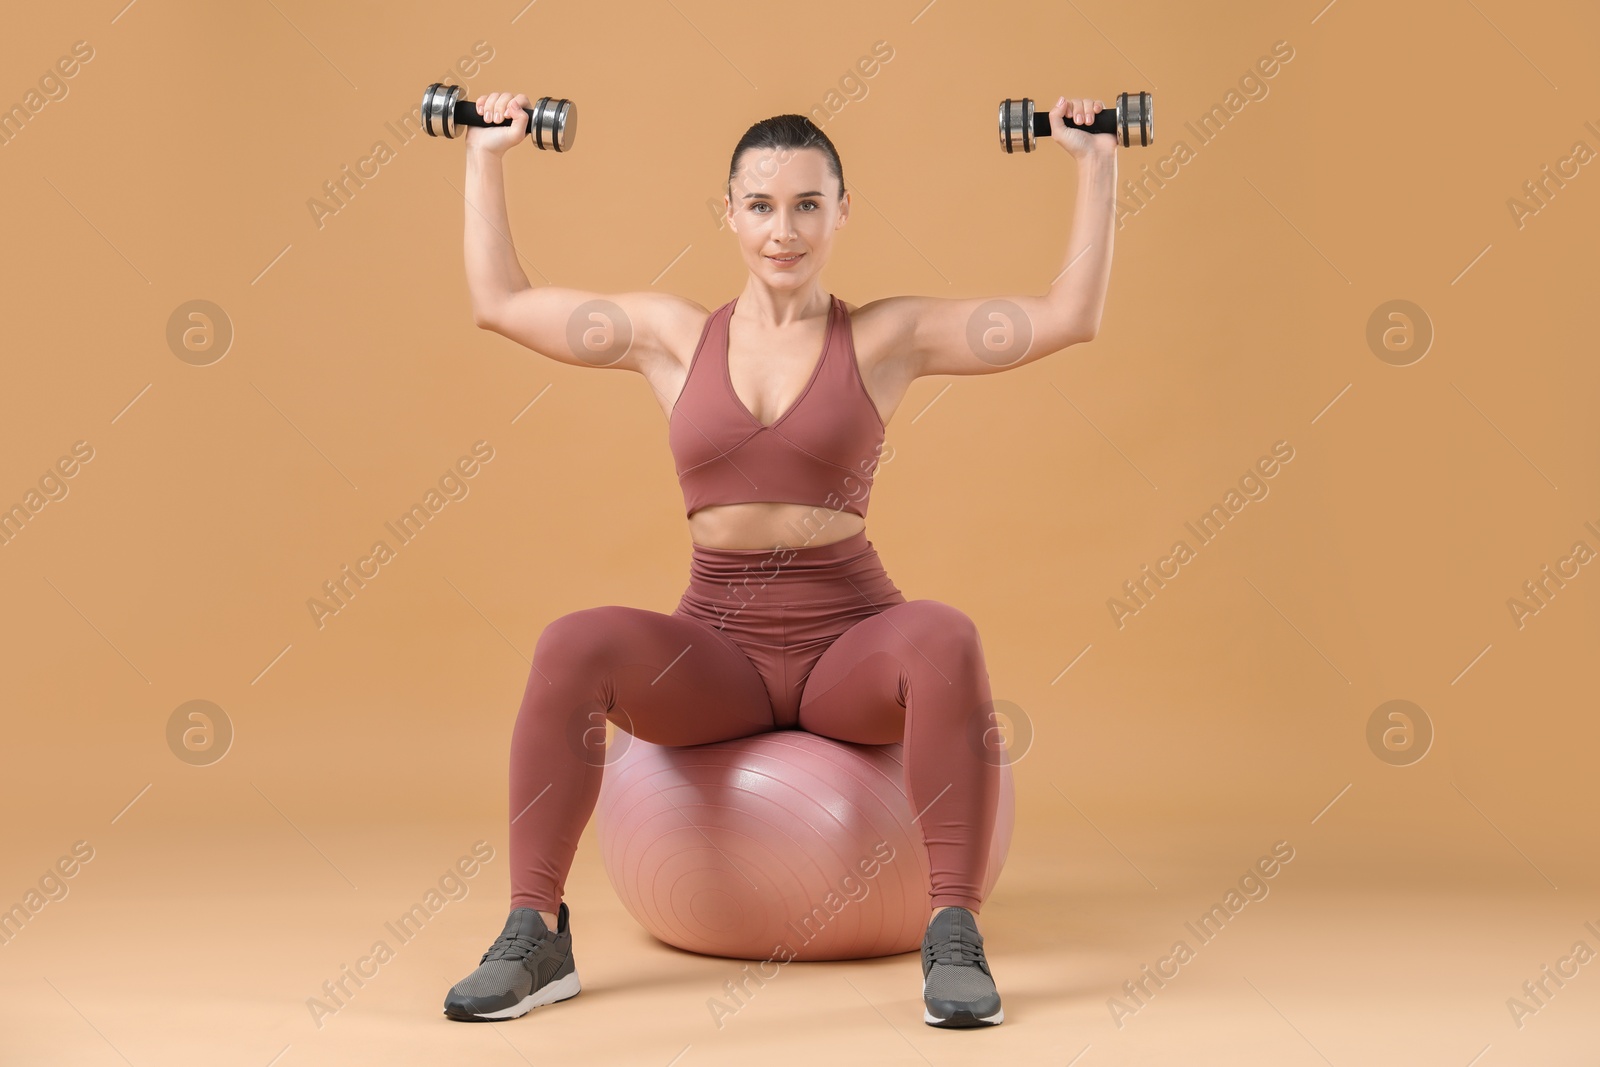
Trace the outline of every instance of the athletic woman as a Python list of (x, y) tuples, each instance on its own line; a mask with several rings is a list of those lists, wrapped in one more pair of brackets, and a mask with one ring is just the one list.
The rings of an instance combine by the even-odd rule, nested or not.
[[(922, 950), (925, 1023), (953, 1028), (998, 1024), (1004, 1015), (976, 925), (998, 798), (998, 763), (968, 741), (993, 706), (982, 646), (971, 618), (933, 599), (907, 600), (890, 580), (863, 526), (886, 427), (915, 379), (923, 376), (988, 374), (1023, 366), (1098, 334), (1111, 265), (1116, 138), (1065, 127), (1064, 117), (1086, 124), (1104, 107), (1100, 100), (1060, 98), (1050, 113), (1053, 137), (1080, 169), (1072, 231), (1062, 268), (1043, 294), (961, 300), (895, 295), (855, 307), (824, 289), (819, 279), (853, 207), (834, 145), (807, 117), (782, 114), (749, 127), (731, 159), (724, 214), (749, 273), (740, 295), (715, 309), (656, 290), (607, 295), (527, 282), (510, 239), (501, 156), (525, 136), (527, 95), (491, 92), (475, 101), (479, 113), (508, 127), (468, 127), (465, 261), (475, 323), (565, 364), (630, 370), (643, 376), (663, 409), (691, 536), (690, 583), (670, 615), (619, 604), (574, 611), (549, 623), (539, 638), (510, 744), (511, 914), (477, 968), (448, 992), (444, 1012), (455, 1020), (505, 1020), (579, 993), (563, 884), (602, 783), (606, 721), (652, 744), (693, 746), (791, 727), (858, 744), (903, 743), (906, 788), (930, 858), (930, 913)], [(648, 210), (648, 175), (641, 171), (607, 206), (621, 222)]]

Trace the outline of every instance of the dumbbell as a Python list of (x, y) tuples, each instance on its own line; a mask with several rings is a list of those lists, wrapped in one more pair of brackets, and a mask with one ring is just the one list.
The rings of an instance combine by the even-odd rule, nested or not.
[[(460, 127), (505, 127), (513, 124), (511, 117), (498, 122), (490, 122), (477, 112), (475, 102), (460, 99), (462, 86), (433, 83), (424, 92), (421, 109), (423, 130), (429, 135), (450, 138), (464, 135)], [(522, 108), (529, 117), (529, 140), (539, 148), (563, 152), (571, 149), (576, 133), (576, 108), (572, 100), (541, 97), (532, 108)]]
[[(1148, 146), (1153, 142), (1153, 102), (1150, 92), (1124, 93), (1118, 95), (1114, 108), (1101, 110), (1090, 123), (1080, 125), (1069, 119), (1064, 119), (1066, 127), (1093, 133), (1112, 133), (1123, 147), (1133, 144)], [(1031, 98), (1013, 100), (1008, 98), (1000, 104), (998, 125), (1001, 148), (1010, 154), (1019, 148), (1024, 152), (1035, 151), (1036, 139), (1051, 137), (1052, 133), (1048, 111), (1036, 112)]]

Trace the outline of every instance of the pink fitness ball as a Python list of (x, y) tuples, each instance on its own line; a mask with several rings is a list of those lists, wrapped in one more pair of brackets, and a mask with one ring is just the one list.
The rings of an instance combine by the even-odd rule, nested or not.
[[(794, 729), (785, 729), (717, 743), (679, 747), (650, 744), (619, 730), (613, 737), (596, 809), (596, 826), (605, 870), (624, 907), (649, 933), (665, 943), (699, 954), (753, 960), (832, 960), (866, 958), (918, 950), (930, 915), (928, 856), (905, 789), (901, 743), (859, 746)], [(1015, 805), (1011, 768), (1000, 748), (1000, 793), (983, 895), (986, 899), (999, 877), (1011, 840)]]

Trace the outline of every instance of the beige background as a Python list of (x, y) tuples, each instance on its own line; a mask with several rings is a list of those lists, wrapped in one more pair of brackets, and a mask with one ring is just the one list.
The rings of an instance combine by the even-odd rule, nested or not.
[[(1583, 3), (1233, 4), (671, 3), (211, 4), (113, 1), (9, 10), (0, 44), (0, 105), (19, 103), (79, 40), (94, 53), (0, 150), (5, 328), (0, 505), (18, 503), (81, 440), (94, 455), (0, 552), (5, 654), (2, 905), (18, 902), (80, 840), (94, 853), (0, 953), (0, 1061), (23, 1064), (627, 1063), (961, 1063), (1584, 1064), (1600, 1043), (1600, 965), (1585, 966), (1518, 1029), (1506, 1001), (1582, 942), (1600, 952), (1593, 667), (1600, 585), (1591, 562), (1519, 629), (1506, 602), (1581, 542), (1600, 551), (1593, 306), (1600, 176), (1589, 161), (1519, 224), (1508, 204), (1549, 166), (1600, 151), (1595, 9)], [(472, 326), (462, 267), (462, 146), (390, 131), (477, 41), (494, 50), (464, 85), (576, 98), (584, 120), (570, 157), (518, 146), (507, 157), (510, 216), (528, 277), (607, 292), (656, 286), (716, 307), (744, 285), (743, 265), (710, 213), (737, 137), (759, 117), (820, 106), (857, 199), (823, 282), (853, 304), (896, 293), (972, 296), (1041, 292), (1061, 267), (1076, 176), (1065, 152), (1005, 156), (993, 130), (1000, 98), (1154, 92), (1157, 145), (1118, 154), (1125, 181), (1166, 166), (1164, 186), (1126, 203), (1101, 336), (1008, 375), (920, 379), (891, 424), (868, 533), (904, 592), (957, 604), (980, 623), (996, 697), (1018, 708), (1018, 822), (1011, 860), (982, 916), (1007, 1024), (977, 1035), (922, 1026), (916, 957), (793, 966), (719, 1030), (705, 1004), (739, 968), (655, 944), (615, 902), (589, 828), (567, 887), (585, 995), (499, 1028), (449, 1025), (439, 1003), (497, 933), (506, 909), (505, 766), (508, 737), (540, 628), (567, 610), (613, 602), (669, 611), (687, 580), (688, 541), (661, 413), (639, 377), (571, 369)], [(1257, 901), (1119, 1029), (1106, 1004), (1279, 840), (1296, 853)], [(494, 458), (346, 607), (317, 627), (306, 604), (481, 439)], [(1122, 629), (1106, 605), (1280, 440), (1295, 458)], [(305, 1006), (480, 839), (495, 858), (320, 1029)], [(193, 767), (168, 749), (167, 720), (188, 700), (215, 702), (236, 730), (225, 759)], [(1421, 761), (1394, 767), (1367, 746), (1368, 717), (1393, 698), (1418, 704), (1437, 734)], [(224, 358), (196, 367), (168, 347), (168, 319), (193, 299), (217, 304), (235, 332)], [(1393, 299), (1419, 306), (1435, 334), (1423, 359), (1395, 367), (1368, 346), (1368, 319)], [(383, 140), (388, 158), (320, 227), (307, 204)], [(827, 96), (880, 39), (895, 55), (829, 115)], [(1280, 40), (1294, 51), (1267, 79), (1250, 75)], [(1197, 137), (1203, 115), (1232, 105), (1225, 127)]]

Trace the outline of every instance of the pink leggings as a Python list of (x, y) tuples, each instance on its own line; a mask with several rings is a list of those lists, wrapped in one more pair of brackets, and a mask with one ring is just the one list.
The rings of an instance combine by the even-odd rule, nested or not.
[(644, 741), (662, 745), (697, 745), (793, 727), (851, 743), (879, 745), (902, 741), (907, 793), (930, 857), (930, 908), (957, 904), (978, 913), (998, 800), (998, 760), (983, 744), (993, 720), (989, 681), (978, 631), (968, 615), (940, 601), (906, 600), (888, 577), (874, 548), (863, 531), (831, 544), (778, 549), (720, 549), (693, 545), (689, 585), (671, 615), (618, 604), (588, 608), (558, 617), (543, 630), (512, 735), (509, 797), (512, 906), (557, 912), (578, 841), (598, 798), (605, 762), (605, 719)]

